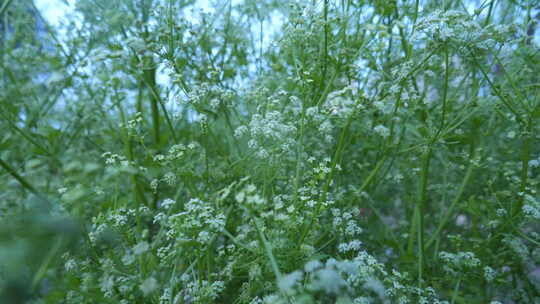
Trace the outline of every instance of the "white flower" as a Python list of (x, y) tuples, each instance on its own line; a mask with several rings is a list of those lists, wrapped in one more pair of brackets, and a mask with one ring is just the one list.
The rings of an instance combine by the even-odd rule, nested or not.
[(376, 133), (380, 136), (384, 138), (387, 138), (390, 134), (390, 130), (386, 127), (382, 125), (377, 125), (374, 129), (375, 133)]
[(164, 175), (163, 180), (164, 181), (170, 186), (174, 185), (176, 182), (176, 177), (173, 172), (168, 172)]
[(75, 260), (74, 259), (71, 259), (67, 260), (64, 266), (66, 271), (70, 271), (74, 270), (77, 266), (77, 264)]
[(241, 126), (239, 127), (235, 130), (234, 135), (235, 137), (239, 137), (243, 136), (243, 135), (248, 133), (248, 128), (245, 126)]
[(283, 292), (287, 292), (294, 288), (294, 287), (297, 283), (297, 282), (301, 280), (303, 276), (302, 272), (298, 271), (295, 271), (291, 273), (280, 278), (278, 282), (278, 286)]
[(146, 241), (143, 241), (138, 243), (134, 246), (133, 251), (135, 255), (140, 255), (149, 250), (150, 246), (149, 245)]
[(304, 268), (306, 272), (313, 272), (318, 269), (322, 267), (323, 267), (323, 265), (320, 261), (316, 260), (314, 260), (306, 263)]
[(493, 281), (496, 275), (496, 273), (494, 269), (488, 266), (487, 266), (485, 267), (484, 268), (484, 278), (489, 282)]
[(166, 199), (161, 203), (161, 207), (165, 208), (163, 209), (168, 209), (176, 203), (177, 202), (169, 198), (168, 198)]
[(143, 282), (139, 287), (144, 294), (145, 296), (151, 293), (157, 289), (158, 287), (158, 283), (156, 279), (152, 277), (150, 277), (143, 281)]

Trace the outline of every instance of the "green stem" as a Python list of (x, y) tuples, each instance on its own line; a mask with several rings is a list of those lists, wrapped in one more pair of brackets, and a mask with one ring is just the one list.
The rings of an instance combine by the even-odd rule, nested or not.
[(51, 248), (49, 252), (42, 262), (39, 269), (38, 270), (35, 274), (31, 285), (31, 289), (34, 293), (36, 290), (37, 286), (46, 274), (47, 270), (53, 259), (58, 253), (58, 252), (62, 246), (63, 242), (63, 238), (60, 236), (58, 237), (57, 237)]
[(295, 175), (294, 190), (294, 195), (293, 193), (294, 198), (293, 201), (296, 202), (298, 198), (298, 191), (300, 183), (301, 175), (301, 164), (302, 160), (301, 155), (302, 153), (304, 129), (305, 121), (305, 117), (306, 109), (305, 102), (303, 102), (302, 105), (302, 110), (300, 122), (300, 129), (299, 140), (297, 148), (296, 163)]
[[(153, 134), (156, 148), (160, 146), (160, 125), (159, 112), (156, 83), (156, 67), (152, 57), (150, 56), (143, 56), (142, 60), (143, 74), (143, 80), (148, 86), (152, 119)], [(141, 32), (141, 38), (146, 41), (149, 38), (148, 23), (150, 12), (151, 1), (148, 3), (143, 1), (141, 6), (142, 20), (143, 28)]]
[(440, 135), (442, 131), (445, 126), (446, 115), (447, 99), (448, 94), (449, 76), (450, 72), (449, 67), (449, 57), (448, 50), (445, 50), (445, 76), (443, 90), (442, 111), (441, 120), (439, 128), (437, 132), (433, 138), (432, 144), (433, 144), (438, 140)]
[[(159, 147), (160, 143), (160, 124), (158, 103), (158, 99), (156, 96), (157, 89), (156, 88), (156, 84), (155, 75), (156, 69), (153, 65), (155, 64), (152, 59), (146, 56), (143, 60), (144, 65), (143, 78), (145, 83), (147, 83), (149, 90), (152, 120), (153, 128), (154, 140), (157, 147)], [(152, 66), (149, 68), (146, 66)]]
[[(130, 173), (130, 177), (133, 188), (133, 192), (134, 198), (136, 203), (142, 203), (147, 206), (147, 203), (142, 186), (138, 181), (136, 175)], [(133, 145), (131, 139), (127, 131), (123, 129), (120, 133), (124, 142), (126, 151), (127, 157), (130, 162), (134, 162), (134, 158)], [(115, 104), (116, 105), (120, 115), (120, 119), (125, 127), (127, 124), (125, 113), (121, 104), (118, 99)]]
[(441, 232), (444, 228), (448, 222), (454, 210), (457, 205), (461, 200), (463, 193), (471, 178), (473, 172), (474, 166), (474, 161), (475, 155), (473, 151), (473, 154), (469, 161), (469, 165), (465, 177), (462, 182), (455, 197), (450, 206), (443, 216), (435, 232), (426, 244), (426, 248), (430, 247), (436, 239), (438, 239)]
[[(318, 202), (319, 202), (318, 206), (307, 224), (303, 226), (299, 241), (297, 245), (300, 246), (304, 240), (313, 224), (315, 219), (319, 214), (321, 210), (321, 203), (326, 200), (327, 196), (336, 166), (341, 156), (343, 150), (345, 146), (345, 139), (351, 125), (354, 117), (357, 111), (353, 111), (349, 116), (346, 125), (341, 132), (337, 147), (330, 165), (332, 169), (326, 178), (325, 184), (322, 191), (322, 194), (319, 198)], [(295, 198), (297, 197), (297, 193), (298, 187), (295, 190)], [(356, 102), (359, 103), (360, 99)], [(378, 166), (377, 171), (380, 169)], [(380, 163), (377, 165), (381, 165)]]
[(492, 0), (489, 5), (487, 16), (484, 24), (484, 27), (488, 26), (489, 24), (493, 9), (495, 1), (496, 0)]
[(272, 252), (271, 244), (269, 243), (265, 237), (259, 224), (256, 218), (251, 214), (251, 217), (255, 225), (255, 227), (257, 231), (261, 242), (265, 250), (266, 254), (269, 259), (271, 267), (277, 280), (281, 279), (282, 275), (279, 269), (278, 265), (274, 256)]
[(417, 0), (415, 2), (415, 10), (413, 18), (413, 26), (416, 26), (416, 22), (418, 17), (419, 7), (419, 2), (421, 1)]
[[(417, 225), (416, 231), (417, 235), (418, 265), (418, 283), (420, 287), (422, 286), (424, 270), (425, 246), (425, 225), (424, 221), (428, 196), (427, 190), (428, 184), (431, 159), (433, 152), (433, 146), (437, 141), (441, 133), (445, 126), (447, 97), (449, 82), (449, 56), (447, 48), (445, 51), (445, 77), (443, 87), (441, 123), (437, 131), (427, 145), (426, 149), (423, 154), (421, 173), (421, 178), (418, 199), (415, 209), (413, 223)], [(413, 243), (409, 240), (409, 246)], [(413, 233), (410, 237), (414, 237)]]
[(8, 118), (5, 115), (5, 114), (0, 111), (0, 115), (2, 115), (4, 119), (10, 126), (12, 128), (18, 133), (25, 139), (43, 152), (49, 156), (54, 157), (54, 155), (46, 148), (34, 140), (31, 136), (27, 134)]
[(424, 152), (421, 173), (421, 179), (419, 196), (417, 205), (418, 215), (417, 241), (418, 251), (418, 282), (421, 287), (423, 279), (424, 257), (424, 249), (425, 228), (424, 222), (425, 212), (427, 200), (427, 188), (429, 176), (430, 163), (432, 154), (432, 147), (428, 146), (426, 151)]
[(459, 290), (460, 285), (462, 280), (462, 275), (460, 275), (455, 286), (452, 296), (451, 300), (451, 304), (455, 303), (455, 301), (457, 297)]
[[(143, 82), (148, 88), (153, 99), (160, 106), (165, 118), (165, 122), (166, 122), (174, 142), (177, 145), (178, 141), (175, 134), (173, 125), (167, 110), (157, 90), (157, 85), (156, 87), (155, 80), (153, 84), (145, 79), (143, 77)], [(154, 119), (154, 112), (152, 109), (152, 113), (153, 119)], [(156, 124), (155, 119), (153, 123)], [(157, 123), (159, 126), (159, 120)], [(159, 118), (159, 112), (158, 115), (158, 120)]]
[(493, 83), (490, 79), (486, 72), (479, 63), (474, 55), (471, 50), (471, 56), (473, 60), (474, 65), (480, 70), (484, 78), (488, 83), (488, 84), (495, 94), (512, 113), (518, 122), (523, 122), (521, 116), (517, 110), (516, 111), (510, 101), (507, 100)]
[(18, 174), (14, 168), (13, 168), (7, 163), (0, 159), (0, 167), (1, 167), (5, 170), (13, 177), (25, 188), (42, 200), (50, 204), (50, 203), (44, 195), (43, 195), (38, 191), (24, 178)]
[(528, 172), (530, 152), (531, 133), (530, 122), (529, 122), (524, 133), (521, 151), (521, 163), (520, 186), (520, 191), (521, 197), (515, 210), (513, 210), (513, 216), (514, 216), (520, 213), (522, 209), (524, 203), (525, 193), (527, 187), (528, 177)]
[(9, 6), (12, 1), (13, 0), (8, 0), (4, 2), (2, 6), (1, 8), (0, 6), (0, 14), (1, 16), (4, 12)]
[(323, 81), (321, 81), (321, 85), (323, 83), (326, 77), (327, 68), (328, 48), (328, 30), (329, 32), (328, 25), (328, 0), (325, 0), (324, 3), (324, 49), (323, 66), (322, 77)]

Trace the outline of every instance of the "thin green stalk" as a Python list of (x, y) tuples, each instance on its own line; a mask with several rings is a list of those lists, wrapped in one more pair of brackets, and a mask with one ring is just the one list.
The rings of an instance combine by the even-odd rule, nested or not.
[(527, 186), (528, 181), (529, 161), (530, 156), (531, 134), (530, 122), (529, 122), (524, 133), (522, 137), (521, 158), (521, 162), (520, 185), (520, 190), (521, 198), (519, 199), (517, 208), (511, 213), (514, 215), (519, 214), (521, 211), (524, 203), (525, 193)]
[(0, 167), (1, 167), (5, 170), (14, 178), (26, 189), (48, 204), (51, 205), (51, 204), (47, 198), (43, 195), (30, 183), (24, 178), (18, 174), (14, 168), (13, 168), (7, 163), (4, 160), (0, 159)]
[[(326, 179), (325, 184), (323, 188), (322, 194), (319, 199), (319, 205), (316, 209), (309, 221), (308, 224), (303, 227), (298, 244), (299, 247), (301, 245), (314, 222), (315, 218), (319, 215), (320, 211), (321, 205), (320, 203), (326, 200), (329, 189), (338, 160), (344, 148), (345, 138), (351, 124), (356, 111), (353, 111), (348, 118), (346, 125), (341, 132), (337, 147), (332, 160), (331, 165), (331, 170)], [(295, 190), (295, 198), (297, 197), (297, 193), (298, 187)]]
[(419, 6), (419, 2), (421, 1), (417, 0), (415, 2), (415, 11), (413, 17), (413, 26), (416, 26), (417, 18), (418, 18)]
[(0, 6), (0, 16), (4, 13), (5, 9), (6, 11), (7, 9), (12, 1), (13, 0), (6, 0), (3, 4), (1, 8)]
[(471, 50), (471, 56), (473, 60), (474, 65), (480, 70), (484, 78), (488, 83), (488, 84), (495, 94), (512, 113), (516, 119), (518, 121), (522, 123), (522, 118), (519, 112), (515, 109), (514, 108), (511, 102), (506, 99), (501, 93), (499, 90), (493, 83), (490, 79), (486, 72), (478, 62)]
[[(529, 112), (532, 110), (530, 107), (532, 104), (530, 100), (527, 95), (523, 95), (521, 91), (516, 85), (516, 83), (513, 78), (506, 70), (503, 66), (503, 64), (500, 60), (497, 54), (493, 54), (495, 60), (497, 64), (501, 65), (501, 70), (506, 79), (509, 83), (517, 97), (526, 105), (524, 107), (527, 112)], [(527, 103), (524, 102), (527, 101)]]
[[(433, 152), (433, 146), (436, 142), (445, 126), (447, 100), (449, 81), (449, 56), (447, 48), (445, 51), (445, 77), (443, 85), (442, 108), (441, 122), (437, 131), (427, 145), (426, 149), (422, 155), (422, 162), (420, 186), (417, 203), (415, 207), (415, 213), (413, 223), (417, 225), (416, 231), (417, 235), (418, 265), (418, 283), (420, 287), (423, 281), (425, 252), (425, 225), (424, 221), (428, 196), (427, 190), (430, 170), (431, 159)], [(409, 244), (411, 245), (411, 240), (409, 240)], [(414, 237), (412, 234), (410, 237)]]
[(442, 115), (439, 128), (438, 128), (437, 132), (433, 138), (432, 144), (433, 144), (438, 140), (441, 133), (445, 126), (447, 102), (448, 93), (449, 77), (450, 72), (449, 65), (449, 57), (448, 50), (446, 50), (445, 53), (445, 76), (443, 88), (442, 107)]
[(367, 199), (366, 201), (369, 206), (369, 207), (378, 219), (383, 226), (386, 234), (387, 232), (399, 251), (400, 254), (404, 254), (404, 252), (403, 248), (400, 243), (400, 242), (394, 232), (394, 229), (389, 225), (385, 222), (383, 214), (377, 209), (371, 199)]
[(416, 240), (417, 234), (417, 229), (419, 225), (418, 223), (419, 215), (419, 209), (418, 204), (415, 204), (413, 211), (412, 218), (410, 226), (408, 235), (408, 239), (407, 252), (409, 256), (413, 256), (414, 252), (414, 245)]
[(282, 276), (275, 258), (272, 252), (272, 248), (270, 243), (267, 240), (262, 231), (256, 218), (251, 214), (250, 214), (253, 221), (261, 242), (265, 250), (267, 256), (270, 262), (270, 264), (276, 278), (276, 280), (280, 280)]
[(305, 102), (302, 102), (302, 110), (300, 122), (300, 129), (299, 140), (297, 148), (295, 176), (294, 187), (293, 201), (296, 202), (298, 198), (298, 191), (300, 183), (301, 173), (301, 156), (303, 144), (303, 140), (305, 120), (306, 110)]
[[(148, 56), (143, 56), (142, 61), (141, 59), (143, 70), (142, 77), (144, 81), (148, 86), (148, 91), (149, 93), (152, 122), (153, 136), (156, 147), (160, 147), (160, 121), (157, 94), (151, 94), (157, 92), (156, 83), (156, 67), (152, 57)], [(142, 21), (143, 28), (141, 30), (141, 38), (146, 41), (149, 36), (148, 23), (148, 19), (149, 19), (151, 2), (147, 3), (143, 0), (143, 5), (141, 5)]]
[(429, 248), (433, 243), (433, 242), (439, 238), (441, 232), (444, 228), (448, 222), (456, 206), (460, 202), (465, 189), (469, 182), (471, 178), (473, 171), (474, 167), (474, 163), (475, 153), (470, 158), (468, 167), (464, 178), (461, 183), (457, 193), (455, 197), (450, 206), (443, 216), (436, 230), (426, 244), (426, 248)]
[(324, 15), (324, 45), (323, 64), (322, 77), (323, 81), (321, 81), (321, 85), (323, 83), (326, 77), (327, 68), (328, 48), (328, 34), (329, 30), (328, 19), (328, 4), (329, 6), (328, 0), (324, 0), (324, 9), (323, 13)]
[(34, 140), (31, 136), (27, 134), (8, 118), (5, 115), (2, 111), (0, 111), (0, 115), (2, 115), (4, 120), (5, 121), (9, 124), (11, 128), (12, 128), (18, 133), (25, 139), (33, 145), (49, 156), (55, 157), (54, 156), (47, 148), (46, 148)]
[(233, 142), (230, 144), (232, 145), (231, 150), (235, 150), (237, 154), (239, 159), (242, 158), (241, 144), (240, 143), (237, 138), (234, 134), (234, 128), (232, 124), (229, 111), (226, 106), (222, 106), (226, 124)]
[(225, 228), (224, 230), (223, 228), (222, 233), (230, 239), (233, 243), (242, 248), (252, 253), (252, 254), (256, 254), (256, 251), (246, 245), (245, 245), (242, 243), (228, 231)]
[(452, 294), (451, 303), (451, 304), (455, 303), (455, 301), (457, 297), (459, 292), (459, 288), (462, 280), (463, 275), (460, 275), (454, 288), (454, 290)]
[[(417, 70), (421, 68), (424, 64), (428, 62), (430, 58), (436, 54), (440, 47), (436, 47), (438, 48), (433, 49), (424, 59), (413, 68), (403, 77), (399, 80), (399, 84), (403, 84), (406, 80), (417, 72)], [(391, 94), (389, 90), (379, 97), (380, 101), (386, 97)]]
[(537, 246), (539, 249), (540, 247), (540, 242), (530, 237), (526, 234), (521, 231), (519, 227), (515, 227), (514, 225), (514, 231), (520, 236), (526, 240)]
[(37, 286), (45, 276), (50, 264), (55, 257), (59, 252), (59, 251), (62, 246), (64, 240), (62, 236), (58, 236), (55, 240), (51, 248), (48, 253), (43, 260), (38, 270), (34, 275), (31, 285), (32, 292), (36, 291)]
[[(159, 102), (155, 94), (151, 94), (157, 92), (155, 75), (156, 69), (153, 65), (155, 64), (152, 59), (146, 56), (143, 60), (144, 66), (143, 77), (144, 81), (149, 87), (151, 111), (152, 120), (152, 124), (154, 139), (156, 146), (159, 147), (160, 143), (160, 121), (158, 104)], [(152, 66), (149, 69), (148, 66)]]
[(423, 279), (424, 257), (424, 252), (425, 246), (424, 242), (425, 236), (425, 226), (424, 222), (427, 199), (427, 189), (429, 176), (429, 172), (432, 153), (433, 152), (431, 146), (427, 146), (427, 151), (424, 152), (423, 157), (421, 172), (421, 179), (419, 196), (417, 205), (418, 215), (417, 241), (418, 247), (418, 282), (421, 286)]
[[(155, 81), (153, 85), (144, 78), (143, 77), (143, 82), (147, 87), (152, 97), (157, 103), (160, 106), (165, 118), (165, 122), (166, 122), (172, 137), (175, 144), (178, 143), (178, 142), (171, 119), (165, 106), (162, 99), (157, 91), (157, 86), (156, 88)], [(152, 112), (152, 115), (154, 115), (154, 112)]]
[(488, 26), (491, 18), (495, 1), (496, 0), (492, 0), (489, 5), (487, 16), (484, 25), (484, 27)]
[[(147, 201), (144, 195), (144, 191), (141, 184), (137, 180), (136, 174), (130, 174), (131, 182), (133, 186), (133, 193), (135, 202), (140, 203), (147, 205)], [(124, 142), (127, 156), (128, 160), (133, 163), (134, 159), (133, 145), (127, 130), (123, 130), (120, 134), (122, 135), (122, 141)], [(115, 104), (119, 112), (121, 121), (124, 126), (128, 125), (127, 124), (126, 116), (122, 106), (119, 100)]]

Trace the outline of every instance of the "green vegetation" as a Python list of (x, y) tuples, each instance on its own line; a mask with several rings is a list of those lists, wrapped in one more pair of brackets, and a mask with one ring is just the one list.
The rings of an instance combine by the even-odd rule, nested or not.
[(540, 51), (537, 31), (540, 9), (538, 1), (512, 0), (419, 0), (213, 1), (208, 12), (195, 10), (196, 0), (77, 0), (72, 17), (57, 27), (46, 24), (31, 0), (0, 1), (0, 130), (0, 303), (144, 303), (169, 304), (224, 303), (351, 303), (540, 303)]

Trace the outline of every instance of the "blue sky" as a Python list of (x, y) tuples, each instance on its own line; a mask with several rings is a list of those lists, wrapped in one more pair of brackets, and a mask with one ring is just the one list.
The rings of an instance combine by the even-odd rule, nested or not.
[(43, 15), (43, 17), (47, 19), (50, 25), (56, 26), (59, 25), (60, 21), (64, 18), (66, 14), (72, 11), (72, 6), (76, 0), (67, 0), (69, 5), (65, 5), (64, 1), (58, 0), (35, 0), (35, 4), (40, 11)]
[[(74, 4), (78, 0), (34, 0), (36, 5), (43, 15), (48, 21), (50, 25), (56, 26), (60, 24), (61, 20), (65, 18), (66, 15), (72, 12)], [(195, 7), (199, 8), (206, 11), (210, 10), (209, 0), (197, 0)], [(236, 0), (233, 0), (233, 4), (240, 2)], [(65, 4), (67, 1), (68, 5)]]

